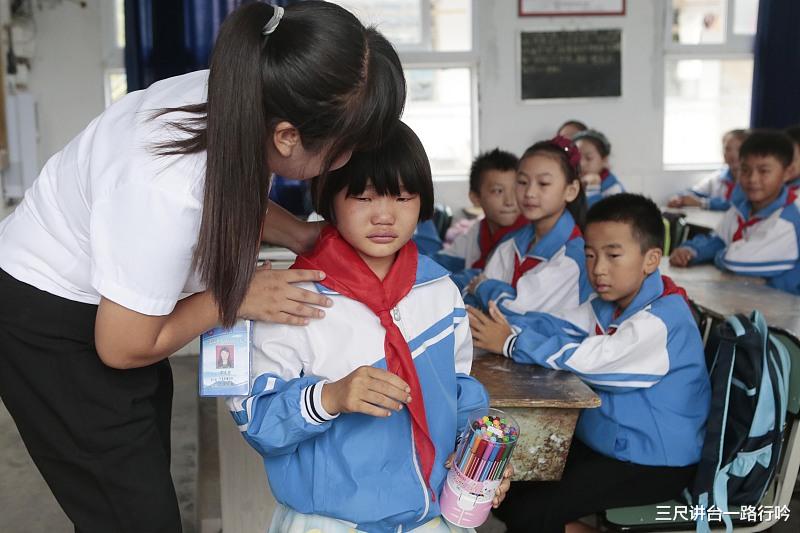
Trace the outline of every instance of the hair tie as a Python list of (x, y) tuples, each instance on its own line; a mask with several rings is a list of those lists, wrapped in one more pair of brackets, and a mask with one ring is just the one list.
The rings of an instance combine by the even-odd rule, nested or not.
[(549, 142), (566, 153), (570, 165), (577, 170), (580, 162), (581, 157), (580, 152), (574, 143), (569, 139), (563, 136), (557, 136)]
[(283, 16), (284, 12), (284, 8), (279, 6), (273, 6), (273, 12), (272, 16), (268, 22), (264, 26), (262, 30), (262, 35), (267, 36), (273, 33), (278, 26)]

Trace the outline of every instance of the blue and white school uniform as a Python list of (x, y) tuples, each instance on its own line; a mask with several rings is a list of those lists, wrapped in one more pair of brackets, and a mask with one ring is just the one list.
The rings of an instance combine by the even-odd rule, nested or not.
[(432, 256), (441, 250), (443, 246), (442, 242), (435, 225), (432, 220), (427, 220), (418, 223), (412, 238), (418, 249), (423, 255)]
[[(513, 361), (573, 372), (594, 389), (601, 399), (600, 408), (582, 410), (575, 434), (586, 445), (605, 456), (642, 465), (665, 466), (686, 466), (699, 462), (710, 403), (710, 386), (700, 334), (683, 296), (677, 293), (665, 294), (665, 284), (657, 270), (647, 277), (632, 302), (619, 316), (616, 304), (596, 297), (579, 308), (568, 322), (545, 314), (530, 314), (524, 317), (509, 317), (515, 331), (506, 343), (504, 351)], [(589, 324), (586, 329), (576, 324)]]
[(743, 275), (765, 277), (769, 286), (800, 295), (800, 201), (785, 186), (779, 197), (769, 205), (758, 212), (753, 214), (751, 203), (746, 200), (735, 202), (713, 234), (696, 236), (682, 245), (694, 253), (691, 264), (713, 261), (719, 268)]
[[(712, 210), (723, 211), (730, 208), (734, 190), (737, 189), (735, 180), (731, 170), (727, 165), (721, 169), (708, 176), (691, 188), (688, 192), (697, 199), (701, 201), (703, 208)], [(740, 186), (738, 188), (739, 193), (743, 196)]]
[(625, 192), (625, 190), (621, 182), (618, 177), (607, 169), (603, 169), (600, 175), (601, 181), (599, 187), (595, 186), (586, 189), (585, 193), (586, 193), (587, 202), (590, 207), (603, 198)]
[(416, 461), (409, 414), (406, 408), (384, 419), (355, 413), (332, 416), (323, 409), (321, 398), (324, 382), (340, 380), (362, 365), (386, 369), (384, 350), (385, 329), (370, 308), (320, 285), (302, 284), (298, 286), (325, 294), (335, 302), (324, 318), (302, 327), (258, 322), (254, 328), (251, 395), (227, 400), (243, 437), (263, 456), (272, 492), (283, 508), (275, 518), (272, 531), (290, 531), (313, 522), (322, 532), (337, 531), (344, 526), (372, 533), (406, 532), (422, 526), (440, 527), (439, 494), (448, 471), (443, 467), (470, 412), (488, 405), (488, 396), (482, 385), (469, 375), (472, 359), (472, 341), (462, 297), (444, 269), (428, 257), (419, 256), (415, 286), (391, 313), (409, 346), (423, 392), (428, 426), (436, 451), (430, 485), (437, 494), (433, 500)]
[(545, 312), (560, 317), (566, 316), (588, 299), (592, 293), (585, 267), (584, 240), (571, 214), (566, 209), (552, 229), (541, 240), (535, 241), (534, 225), (530, 224), (514, 233), (513, 237), (497, 246), (484, 271), (486, 279), (475, 288), (476, 303), (486, 310), (490, 301), (494, 301), (505, 315)]
[[(488, 258), (480, 262), (478, 267), (476, 265), (482, 257), (481, 240), (485, 238), (491, 241), (490, 230), (484, 218), (470, 227), (467, 232), (457, 237), (450, 246), (432, 256), (434, 260), (451, 272), (451, 278), (463, 295), (466, 287), (472, 279), (483, 271), (484, 262), (488, 263)], [(494, 245), (495, 249), (501, 243), (513, 237), (514, 231), (513, 226), (508, 228), (497, 228), (495, 232), (509, 232), (504, 235), (497, 233), (499, 243)], [(491, 256), (492, 250), (487, 254), (487, 258)], [(482, 234), (487, 231), (487, 235)]]

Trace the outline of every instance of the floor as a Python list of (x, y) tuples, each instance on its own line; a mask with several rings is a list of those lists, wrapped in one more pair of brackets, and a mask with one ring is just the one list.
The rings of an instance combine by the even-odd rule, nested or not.
[[(197, 398), (197, 356), (181, 356), (172, 358), (175, 387), (172, 435), (173, 448), (172, 471), (181, 510), (185, 533), (220, 533), (219, 508), (219, 467), (216, 444), (216, 409), (214, 399)], [(72, 533), (73, 529), (48, 489), (26, 452), (10, 416), (0, 401), (0, 481), (0, 532), (49, 533)], [(796, 513), (789, 521), (772, 528), (773, 533), (800, 532), (800, 498), (796, 497), (790, 507)], [(491, 517), (488, 522), (478, 529), (478, 533), (504, 533), (503, 524)]]

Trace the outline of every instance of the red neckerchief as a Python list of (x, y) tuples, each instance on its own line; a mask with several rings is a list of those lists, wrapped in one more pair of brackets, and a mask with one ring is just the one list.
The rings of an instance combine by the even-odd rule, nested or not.
[[(676, 284), (672, 279), (667, 276), (662, 275), (661, 277), (664, 288), (660, 297), (664, 297), (669, 295), (676, 294), (680, 295), (688, 303), (689, 302), (687, 293), (684, 289)], [(612, 321), (617, 319), (622, 313), (622, 309), (617, 306), (612, 317)], [(604, 335), (603, 331), (598, 323), (595, 324), (595, 335)], [(608, 329), (605, 334), (612, 335), (617, 331), (617, 327), (608, 327)]]
[(610, 175), (610, 171), (606, 168), (605, 168), (601, 171), (600, 175), (601, 183), (607, 179)]
[[(744, 237), (744, 231), (745, 229), (754, 225), (763, 220), (763, 217), (753, 216), (745, 221), (741, 215), (737, 213), (738, 226), (732, 238), (732, 242), (736, 242)], [(796, 199), (796, 191), (791, 189), (790, 189), (787, 195), (787, 198), (784, 204), (784, 207), (793, 203)]]
[(724, 196), (725, 200), (730, 200), (734, 189), (736, 184), (735, 181), (731, 180), (726, 180), (724, 184), (725, 186), (725, 192)]
[(470, 267), (475, 268), (484, 269), (489, 255), (498, 243), (507, 235), (525, 226), (529, 222), (524, 216), (520, 215), (511, 226), (503, 227), (498, 227), (493, 234), (489, 227), (488, 220), (485, 218), (480, 221), (479, 234), (479, 244), (481, 255)]
[[(514, 256), (514, 268), (511, 285), (516, 288), (518, 281), (524, 274), (538, 265), (543, 261), (541, 259), (530, 257), (525, 257), (523, 261), (520, 260), (516, 253)], [(570, 241), (582, 236), (580, 229), (576, 224), (567, 240)], [(526, 254), (530, 251), (536, 240), (532, 240), (527, 249)]]
[[(322, 230), (320, 238), (312, 252), (299, 256), (291, 268), (312, 269), (324, 271), (327, 277), (319, 283), (328, 288), (365, 305), (380, 318), (380, 322), (386, 331), (384, 346), (387, 369), (401, 378), (409, 385), (413, 401), (406, 406), (410, 414), (412, 423), (412, 433), (420, 464), (426, 483), (430, 489), (430, 478), (435, 457), (435, 448), (429, 433), (422, 390), (409, 347), (400, 330), (392, 319), (391, 311), (411, 290), (416, 278), (418, 254), (416, 245), (410, 240), (399, 251), (389, 272), (383, 282), (375, 275), (349, 243), (345, 241), (334, 227), (329, 226)], [(432, 497), (435, 501), (435, 493), (431, 490)]]

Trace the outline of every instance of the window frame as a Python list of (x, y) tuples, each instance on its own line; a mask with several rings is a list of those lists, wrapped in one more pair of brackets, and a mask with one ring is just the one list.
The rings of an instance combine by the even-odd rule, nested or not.
[(673, 5), (672, 0), (663, 1), (663, 22), (664, 44), (661, 78), (662, 94), (662, 103), (664, 111), (664, 117), (662, 121), (661, 163), (663, 171), (707, 171), (719, 168), (719, 163), (666, 163), (664, 145), (666, 141), (666, 133), (664, 129), (666, 122), (666, 67), (671, 62), (681, 60), (741, 60), (754, 58), (753, 50), (755, 41), (755, 35), (741, 34), (734, 33), (734, 23), (735, 3), (739, 0), (726, 0), (724, 4), (725, 12), (725, 20), (724, 43), (707, 43), (689, 44), (679, 43), (672, 41)]
[(112, 104), (111, 98), (110, 75), (121, 71), (125, 72), (125, 48), (117, 45), (116, 23), (117, 9), (121, 7), (124, 11), (124, 1), (112, 0), (100, 2), (102, 55), (103, 82), (105, 102), (106, 107)]
[[(459, 51), (442, 51), (424, 50), (420, 47), (412, 46), (401, 47), (393, 44), (400, 60), (404, 71), (412, 69), (429, 69), (468, 68), (470, 75), (470, 122), (471, 126), (470, 139), (470, 161), (477, 155), (479, 144), (479, 106), (478, 81), (479, 53), (477, 49), (477, 41), (478, 23), (476, 15), (477, 9), (477, 0), (468, 0), (470, 11), (470, 49)], [(431, 39), (431, 0), (419, 0), (422, 17), (421, 47), (425, 45)], [(434, 171), (433, 182), (462, 181), (469, 176), (469, 163), (463, 171), (442, 173)]]

